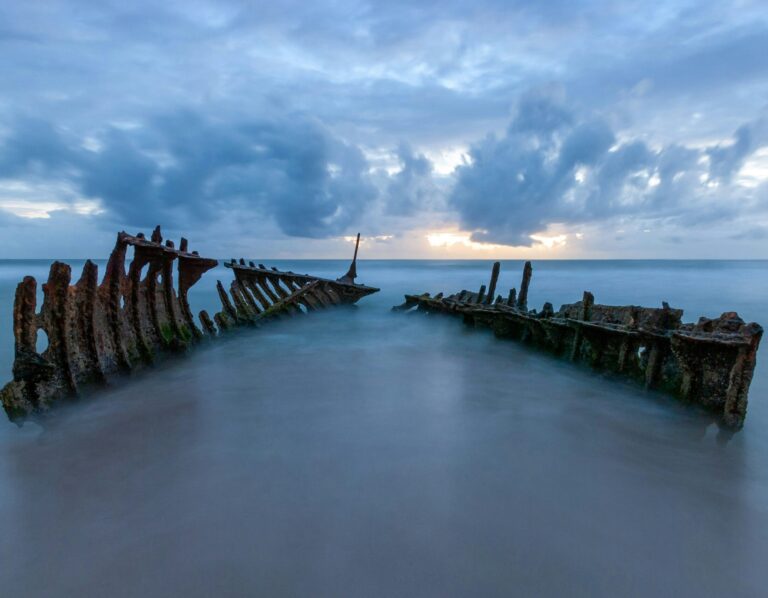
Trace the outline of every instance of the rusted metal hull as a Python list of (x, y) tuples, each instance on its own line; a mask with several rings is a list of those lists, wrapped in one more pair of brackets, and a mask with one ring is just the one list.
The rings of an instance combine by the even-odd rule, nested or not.
[[(163, 353), (183, 351), (203, 336), (192, 317), (187, 298), (188, 291), (204, 273), (217, 265), (216, 260), (201, 257), (195, 252), (187, 252), (187, 239), (182, 239), (178, 250), (170, 240), (163, 245), (159, 226), (148, 241), (143, 235), (132, 236), (124, 232), (119, 233), (102, 281), (98, 283), (98, 266), (88, 259), (77, 283), (71, 285), (71, 267), (61, 261), (52, 264), (47, 282), (43, 286), (44, 299), (40, 313), (36, 313), (36, 279), (27, 276), (17, 287), (14, 308), (15, 358), (13, 368), (14, 379), (0, 391), (4, 408), (10, 420), (21, 420), (33, 413), (46, 411), (58, 401), (78, 395), (85, 389), (105, 385), (111, 378), (153, 363)], [(48, 347), (39, 353), (36, 345), (39, 329), (47, 335)], [(135, 252), (129, 267), (125, 272), (126, 252), (131, 246)], [(177, 288), (174, 287), (174, 261), (177, 266)]]
[[(219, 262), (187, 251), (187, 240), (182, 239), (178, 250), (170, 240), (163, 243), (159, 226), (148, 241), (142, 234), (119, 233), (102, 281), (98, 283), (98, 267), (90, 260), (86, 262), (79, 280), (72, 286), (70, 265), (58, 262), (52, 264), (47, 282), (43, 286), (44, 298), (41, 311), (37, 313), (36, 297), (37, 281), (27, 276), (17, 287), (14, 306), (15, 357), (12, 380), (0, 392), (0, 399), (9, 418), (19, 423), (31, 415), (47, 411), (56, 404), (108, 383), (115, 378), (152, 364), (165, 354), (182, 353), (206, 337), (210, 338), (241, 325), (255, 325), (273, 318), (353, 302), (379, 290), (354, 283), (355, 260), (346, 277), (337, 281), (269, 269), (244, 262), (227, 264), (236, 274), (228, 295), (220, 281), (216, 284), (223, 308), (212, 320), (205, 311), (199, 312), (200, 326), (195, 322), (188, 300), (188, 290)], [(43, 331), (48, 339), (47, 349), (37, 350), (38, 331)], [(134, 255), (126, 273), (126, 252), (132, 247)], [(174, 286), (174, 261), (177, 267)]]
[[(529, 261), (525, 267), (520, 294), (512, 289), (507, 300), (485, 293), (485, 284), (477, 294), (466, 290), (449, 296), (407, 295), (403, 304), (392, 309), (407, 311), (415, 308), (422, 312), (446, 314), (461, 317), (466, 324), (491, 329), (497, 337), (521, 341), (572, 361), (638, 381), (646, 387), (658, 389), (705, 408), (714, 413), (722, 426), (729, 429), (741, 429), (746, 415), (749, 389), (756, 362), (756, 356), (763, 330), (758, 324), (743, 322), (735, 312), (728, 312), (716, 319), (700, 318), (696, 324), (682, 322), (683, 311), (664, 304), (661, 309), (632, 306), (611, 306), (595, 304), (591, 293), (585, 292), (581, 302), (563, 305), (557, 313), (548, 302), (540, 312), (527, 309), (527, 293), (532, 271)], [(495, 288), (499, 267), (498, 262), (494, 267), (489, 288)]]

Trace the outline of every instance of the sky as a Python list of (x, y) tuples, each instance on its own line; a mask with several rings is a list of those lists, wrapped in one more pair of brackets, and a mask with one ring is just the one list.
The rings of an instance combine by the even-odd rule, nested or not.
[(67, 0), (0, 1), (0, 258), (106, 257), (119, 230), (148, 232), (160, 223), (167, 238), (189, 237), (191, 247), (213, 257), (317, 258), (350, 257), (354, 235), (362, 232), (361, 258), (768, 258), (768, 4), (765, 0), (712, 2), (456, 0), (365, 2), (353, 0), (244, 2)]

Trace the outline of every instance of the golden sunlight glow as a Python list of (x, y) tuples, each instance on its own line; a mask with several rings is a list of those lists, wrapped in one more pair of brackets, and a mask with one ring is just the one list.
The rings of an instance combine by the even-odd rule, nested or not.
[[(509, 249), (512, 247), (488, 243), (484, 243), (472, 241), (470, 232), (458, 231), (453, 231), (437, 231), (428, 233), (426, 236), (428, 242), (431, 247), (442, 247), (447, 248), (462, 247), (474, 250), (490, 250), (497, 251), (501, 249)], [(531, 239), (544, 248), (548, 250), (565, 246), (567, 242), (567, 234), (551, 235), (537, 234), (535, 235), (529, 235)]]
[[(367, 236), (361, 235), (361, 245), (369, 241), (378, 242), (384, 242), (392, 239), (395, 235), (383, 235)], [(355, 243), (357, 239), (357, 235), (353, 236), (344, 236), (343, 239), (345, 242)]]
[(443, 233), (435, 233), (427, 234), (426, 237), (430, 245), (434, 247), (445, 246), (451, 246), (458, 243), (467, 244), (470, 238), (470, 234), (460, 233), (452, 233), (447, 232)]
[(434, 232), (426, 234), (426, 239), (431, 247), (448, 247), (461, 246), (475, 250), (489, 250), (498, 249), (500, 246), (492, 244), (479, 243), (471, 240), (471, 233), (458, 231), (451, 231), (447, 232)]
[(539, 235), (530, 235), (531, 239), (541, 244), (548, 249), (551, 249), (555, 247), (561, 247), (567, 245), (567, 235), (563, 234), (551, 236)]

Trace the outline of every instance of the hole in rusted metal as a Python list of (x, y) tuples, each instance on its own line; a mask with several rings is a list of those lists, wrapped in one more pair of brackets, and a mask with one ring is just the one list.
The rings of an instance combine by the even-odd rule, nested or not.
[(41, 328), (37, 330), (36, 343), (35, 347), (38, 354), (42, 354), (43, 352), (47, 350), (49, 344), (49, 340), (45, 331)]

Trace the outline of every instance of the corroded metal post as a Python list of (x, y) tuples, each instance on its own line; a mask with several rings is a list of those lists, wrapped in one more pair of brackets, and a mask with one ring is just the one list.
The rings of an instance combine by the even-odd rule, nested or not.
[(496, 262), (493, 264), (491, 278), (489, 283), (486, 301), (486, 304), (490, 304), (493, 300), (495, 296), (495, 293), (500, 270), (500, 262)]
[(513, 288), (509, 290), (509, 292), (507, 300), (506, 305), (510, 307), (515, 307), (516, 303), (516, 290), (517, 289)]
[(337, 281), (347, 283), (352, 285), (357, 276), (356, 267), (356, 262), (360, 241), (360, 232), (357, 235), (354, 253), (352, 262), (348, 271), (345, 275)]
[(517, 307), (520, 309), (527, 309), (528, 289), (532, 275), (532, 266), (530, 261), (526, 261), (524, 266), (523, 275), (517, 301)]
[[(578, 320), (586, 322), (590, 320), (591, 312), (594, 301), (594, 297), (592, 293), (587, 291), (584, 291)], [(579, 356), (583, 334), (581, 327), (579, 325), (575, 330), (572, 344), (571, 355), (570, 357), (572, 361), (577, 360)]]

